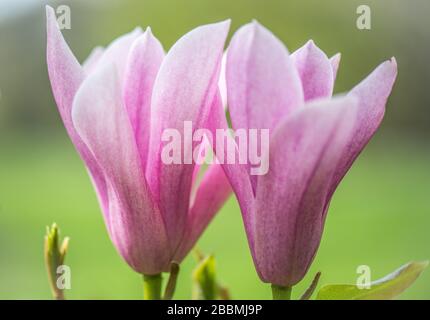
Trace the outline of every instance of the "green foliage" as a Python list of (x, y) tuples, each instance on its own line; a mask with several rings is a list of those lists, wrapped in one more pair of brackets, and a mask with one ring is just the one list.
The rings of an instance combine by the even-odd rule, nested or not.
[(64, 238), (60, 246), (59, 234), (60, 232), (58, 227), (55, 222), (50, 228), (48, 225), (44, 243), (44, 251), (45, 265), (47, 270), (49, 282), (54, 299), (64, 300), (64, 295), (63, 291), (58, 288), (57, 283), (58, 274), (57, 273), (57, 268), (64, 264), (65, 257), (68, 249), (69, 241), (68, 237)]
[(198, 300), (213, 300), (217, 298), (217, 288), (215, 266), (215, 260), (213, 256), (209, 255), (201, 260), (193, 272), (192, 279), (193, 277), (193, 299)]
[(399, 296), (404, 291), (413, 284), (418, 277), (428, 265), (428, 261), (425, 262), (412, 262), (407, 264), (385, 277), (381, 279), (371, 283), (369, 289), (363, 288), (359, 288), (355, 285), (327, 285), (321, 288), (317, 296), (317, 300), (384, 300), (393, 299)]

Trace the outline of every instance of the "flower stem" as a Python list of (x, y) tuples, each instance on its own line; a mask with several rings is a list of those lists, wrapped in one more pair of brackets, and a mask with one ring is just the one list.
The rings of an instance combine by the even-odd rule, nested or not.
[(291, 300), (291, 297), (292, 287), (285, 287), (272, 284), (271, 289), (272, 287), (272, 292), (273, 300)]
[(166, 286), (163, 299), (166, 300), (172, 300), (173, 296), (175, 292), (177, 279), (179, 272), (180, 268), (178, 263), (172, 262), (171, 265), (170, 271), (170, 275)]
[(317, 272), (310, 286), (309, 287), (301, 297), (300, 300), (309, 300), (314, 292), (318, 284), (321, 274), (321, 272)]
[(143, 275), (144, 299), (145, 300), (161, 300), (161, 293), (162, 279), (161, 272), (160, 274), (154, 275)]

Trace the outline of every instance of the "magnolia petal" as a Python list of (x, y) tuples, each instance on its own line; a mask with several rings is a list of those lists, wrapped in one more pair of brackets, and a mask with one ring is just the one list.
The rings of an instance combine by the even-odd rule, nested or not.
[(386, 103), (391, 92), (397, 75), (397, 64), (395, 58), (385, 62), (380, 65), (365, 79), (353, 89), (350, 91), (349, 95), (357, 97), (359, 101), (359, 106), (357, 116), (354, 123), (354, 134), (342, 154), (342, 158), (336, 171), (332, 184), (332, 193), (334, 191), (355, 160), (367, 144), (378, 128), (384, 116)]
[(183, 164), (167, 165), (162, 162), (161, 155), (163, 144), (161, 139), (164, 129), (176, 129), (183, 133), (184, 121), (191, 121), (194, 130), (202, 127), (206, 122), (211, 104), (218, 87), (218, 79), (223, 50), (230, 22), (225, 20), (224, 22), (198, 27), (179, 39), (166, 56), (161, 66), (154, 85), (151, 106), (151, 132), (149, 154), (146, 174), (157, 201), (160, 205), (172, 246), (176, 248), (179, 242), (186, 223), (186, 219), (188, 211), (194, 164), (185, 164), (191, 157), (193, 149), (197, 144), (193, 142), (185, 143), (181, 149), (183, 157)]
[[(238, 201), (241, 211), (245, 229), (252, 257), (254, 258), (254, 263), (258, 264), (254, 257), (254, 194), (247, 165), (243, 165), (238, 163), (233, 164), (229, 164), (224, 160), (220, 160), (226, 177), (227, 177)], [(228, 125), (224, 109), (223, 109), (220, 95), (218, 94), (212, 106), (210, 116), (208, 120), (207, 126), (214, 138), (216, 136), (217, 129), (228, 130)], [(227, 150), (224, 148), (224, 154), (217, 153), (217, 147), (215, 141), (213, 145), (215, 155), (219, 159), (227, 159)], [(224, 144), (228, 144), (227, 140), (231, 140), (231, 143), (235, 143), (231, 136), (227, 135), (224, 140)], [(239, 153), (237, 147), (235, 157), (238, 160)]]
[(299, 76), (289, 56), (288, 51), (279, 39), (274, 36), (271, 32), (255, 21), (240, 28), (232, 38), (227, 54), (226, 78), (227, 84), (228, 104), (231, 118), (234, 129), (244, 128), (263, 129), (274, 129), (280, 119), (294, 109), (303, 104), (303, 94)]
[(292, 286), (299, 282), (307, 272), (320, 242), (323, 228), (322, 212), (325, 207), (331, 179), (341, 155), (341, 151), (349, 140), (352, 130), (351, 126), (355, 116), (357, 101), (354, 97), (344, 97), (331, 100), (318, 100), (307, 105), (294, 114), (286, 118), (272, 135), (269, 156), (269, 172), (259, 177), (256, 199), (254, 246), (258, 269), (263, 281), (282, 286)]
[(298, 71), (300, 76), (304, 94), (305, 101), (308, 101), (320, 98), (327, 98), (332, 96), (334, 84), (333, 69), (331, 62), (323, 51), (316, 46), (314, 42), (311, 40), (305, 45), (291, 55), (292, 60)]
[(135, 40), (130, 50), (125, 75), (123, 94), (125, 105), (132, 125), (142, 164), (142, 168), (146, 168), (146, 164), (148, 153), (150, 132), (151, 100), (153, 86), (159, 69), (164, 57), (164, 51), (160, 42), (152, 34), (149, 27), (140, 37)]
[(87, 58), (83, 63), (82, 66), (86, 75), (90, 74), (94, 69), (97, 65), (101, 57), (103, 56), (104, 52), (104, 48), (102, 47), (97, 47), (92, 50), (90, 54)]
[(138, 27), (133, 30), (133, 31), (123, 35), (114, 40), (104, 51), (103, 55), (98, 59), (97, 67), (104, 66), (110, 64), (114, 64), (117, 69), (121, 85), (123, 86), (126, 67), (130, 50), (134, 42), (142, 33), (142, 28)]
[(83, 70), (68, 46), (63, 37), (58, 26), (54, 10), (48, 6), (46, 7), (47, 23), (47, 57), (48, 71), (51, 82), (53, 94), (58, 106), (61, 116), (68, 131), (73, 131), (73, 127), (71, 123), (70, 112), (75, 94), (84, 78)]
[(332, 66), (333, 74), (333, 80), (335, 83), (337, 76), (339, 67), (341, 59), (341, 55), (342, 54), (338, 53), (337, 54), (330, 58), (330, 62)]
[(193, 172), (192, 181), (192, 186), (190, 200), (191, 205), (195, 198), (196, 193), (201, 179), (207, 170), (203, 165), (204, 161), (212, 159), (213, 161), (212, 147), (209, 140), (206, 136), (203, 136), (200, 145), (195, 149), (199, 151), (198, 152), (197, 163), (195, 163)]
[[(226, 77), (227, 84), (228, 106), (232, 123), (233, 129), (265, 129), (274, 130), (279, 121), (290, 112), (304, 103), (302, 87), (298, 73), (289, 55), (288, 51), (280, 40), (273, 35), (270, 31), (255, 21), (242, 27), (236, 32), (231, 41), (227, 54)], [(250, 179), (254, 192), (258, 186), (256, 176), (251, 176)]]
[(114, 65), (106, 65), (99, 68), (86, 79), (76, 94), (72, 111), (73, 123), (78, 133), (94, 155), (103, 171), (109, 186), (109, 230), (112, 240), (123, 257), (133, 269), (140, 273), (149, 274), (156, 274), (166, 269), (169, 263), (170, 252), (162, 217), (157, 206), (154, 202), (146, 183), (131, 125), (122, 100), (120, 86)]
[(48, 72), (54, 97), (61, 117), (67, 132), (76, 149), (85, 163), (97, 192), (98, 199), (105, 215), (105, 221), (108, 214), (108, 199), (106, 184), (104, 177), (99, 166), (91, 153), (76, 132), (72, 122), (71, 113), (72, 105), (76, 92), (84, 79), (84, 73), (81, 67), (65, 41), (60, 31), (53, 8), (46, 6), (47, 26), (47, 60)]
[(225, 202), (229, 197), (231, 193), (231, 188), (228, 180), (225, 175), (221, 165), (217, 164), (211, 164), (205, 173), (198, 187), (195, 199), (189, 213), (187, 224), (181, 244), (175, 255), (174, 261), (181, 261), (193, 247), (201, 235), (215, 215), (221, 208)]
[(222, 102), (224, 109), (228, 108), (227, 107), (227, 92), (226, 73), (226, 69), (227, 53), (225, 52), (222, 59), (218, 87), (219, 85), (219, 90)]

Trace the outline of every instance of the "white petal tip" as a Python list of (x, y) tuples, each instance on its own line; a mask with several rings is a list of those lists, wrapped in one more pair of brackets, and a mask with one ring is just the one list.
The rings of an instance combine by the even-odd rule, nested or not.
[(148, 27), (146, 28), (144, 33), (147, 33), (148, 35), (152, 35), (152, 30), (150, 26), (146, 26)]
[(131, 33), (137, 35), (142, 34), (143, 32), (142, 28), (139, 26), (136, 27), (136, 29), (135, 27)]
[(259, 20), (253, 19), (252, 18), (251, 24), (254, 26), (261, 26), (261, 24), (257, 21)]
[(267, 29), (258, 21), (259, 20), (253, 19), (251, 22), (243, 26), (244, 27), (246, 28), (247, 27), (250, 31), (255, 33), (256, 32)]
[(315, 43), (314, 40), (311, 39), (307, 42), (307, 46), (314, 47), (317, 45)]
[(45, 10), (48, 15), (48, 13), (50, 14), (54, 13), (54, 11), (53, 7), (52, 7), (49, 5), (45, 5)]
[(388, 72), (394, 74), (394, 75), (397, 74), (397, 61), (394, 56), (389, 60), (387, 60), (380, 64), (378, 69), (385, 70), (385, 72)]
[(47, 21), (57, 20), (55, 18), (55, 13), (54, 9), (51, 6), (47, 5), (45, 7)]
[(228, 19), (224, 20), (218, 23), (219, 24), (226, 28), (229, 28), (231, 23), (231, 19)]
[(342, 54), (341, 53), (337, 53), (330, 59), (336, 60), (340, 60), (342, 56)]

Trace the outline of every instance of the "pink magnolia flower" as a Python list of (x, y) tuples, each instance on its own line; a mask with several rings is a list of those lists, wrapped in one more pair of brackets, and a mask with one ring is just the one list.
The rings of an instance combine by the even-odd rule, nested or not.
[(182, 165), (164, 165), (161, 158), (161, 133), (166, 128), (182, 128), (184, 121), (192, 121), (195, 128), (205, 127), (213, 100), (218, 90), (218, 81), (225, 40), (229, 29), (229, 21), (198, 27), (185, 35), (165, 54), (160, 42), (152, 35), (149, 27), (144, 33), (140, 28), (118, 38), (105, 49), (97, 48), (81, 66), (66, 44), (58, 27), (53, 9), (47, 6), (47, 61), (52, 90), (67, 132), (88, 169), (97, 193), (109, 235), (120, 254), (135, 271), (149, 275), (166, 271), (171, 261), (181, 262), (230, 193), (230, 187), (221, 167), (217, 165), (210, 166), (199, 184), (196, 179), (198, 169), (194, 164)]
[[(280, 41), (268, 30), (256, 22), (244, 26), (235, 33), (228, 48), (226, 66), (227, 98), (233, 129), (243, 128), (270, 129), (270, 150), (265, 159), (270, 163), (267, 175), (251, 176), (246, 165), (224, 165), (225, 171), (239, 202), (251, 252), (256, 269), (262, 281), (288, 287), (296, 284), (304, 277), (314, 257), (320, 242), (331, 197), (339, 183), (379, 126), (384, 114), (386, 102), (396, 78), (397, 68), (395, 59), (385, 62), (346, 95), (332, 98), (333, 88), (340, 59), (340, 55), (329, 58), (311, 41), (291, 55)], [(211, 121), (212, 130), (227, 126), (221, 105), (220, 96), (213, 105)]]

